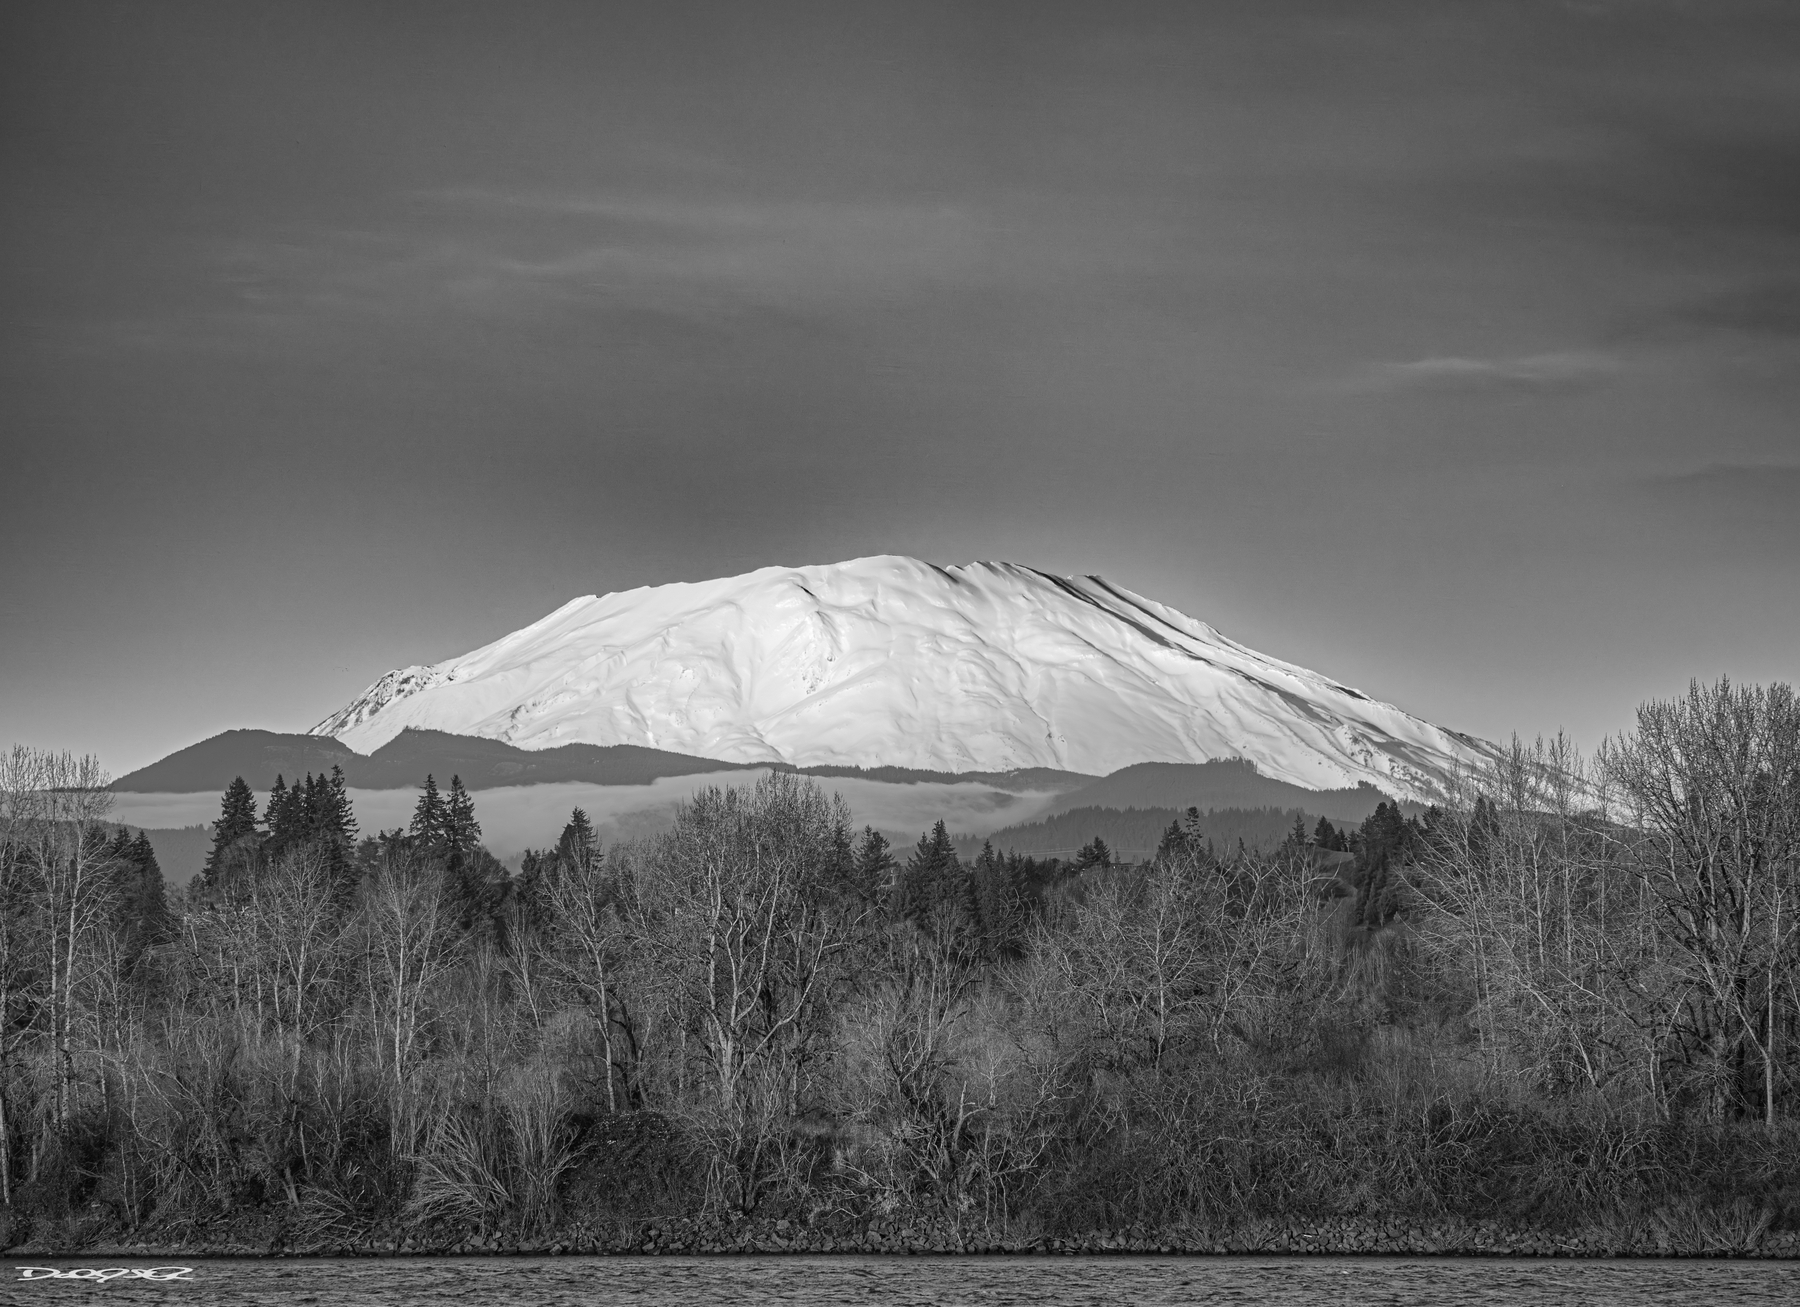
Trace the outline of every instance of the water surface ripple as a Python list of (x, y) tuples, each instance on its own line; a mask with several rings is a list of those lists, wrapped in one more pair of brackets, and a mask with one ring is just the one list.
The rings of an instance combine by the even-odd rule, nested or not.
[(1659, 1307), (1709, 1307), (1729, 1303), (1800, 1303), (1800, 1263), (1642, 1260), (1523, 1260), (1478, 1258), (1071, 1256), (945, 1257), (791, 1256), (317, 1259), (191, 1259), (192, 1282), (19, 1280), (18, 1265), (36, 1264), (61, 1268), (156, 1265), (143, 1259), (6, 1258), (0, 1303), (131, 1303), (389, 1305), (464, 1303), (496, 1307), (560, 1307), (577, 1304), (864, 1304), (903, 1307), (994, 1307), (1011, 1304), (1124, 1307), (1201, 1304), (1505, 1304), (1655, 1304)]

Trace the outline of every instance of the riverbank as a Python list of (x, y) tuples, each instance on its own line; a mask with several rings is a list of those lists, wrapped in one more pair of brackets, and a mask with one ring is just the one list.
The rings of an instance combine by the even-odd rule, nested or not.
[(952, 1255), (1265, 1254), (1551, 1257), (1675, 1257), (1800, 1258), (1800, 1231), (1769, 1229), (1766, 1216), (1739, 1211), (1719, 1214), (1661, 1213), (1640, 1219), (1600, 1221), (1580, 1230), (1554, 1230), (1497, 1221), (1340, 1218), (1247, 1221), (1228, 1227), (1138, 1227), (1061, 1236), (1027, 1235), (953, 1223), (898, 1219), (865, 1221), (826, 1217), (814, 1222), (703, 1217), (600, 1226), (576, 1222), (549, 1235), (437, 1226), (303, 1235), (279, 1216), (135, 1239), (88, 1236), (75, 1224), (39, 1231), (23, 1242), (0, 1248), (6, 1255), (155, 1257), (264, 1256), (404, 1257), (408, 1256), (852, 1254)]

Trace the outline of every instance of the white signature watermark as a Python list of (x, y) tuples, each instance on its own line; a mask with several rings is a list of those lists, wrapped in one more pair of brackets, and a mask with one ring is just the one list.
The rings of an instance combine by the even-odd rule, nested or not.
[(108, 1268), (83, 1267), (64, 1270), (50, 1267), (32, 1266), (16, 1267), (22, 1280), (73, 1279), (77, 1280), (105, 1282), (124, 1277), (156, 1281), (189, 1281), (194, 1268), (178, 1266), (139, 1268), (114, 1267)]

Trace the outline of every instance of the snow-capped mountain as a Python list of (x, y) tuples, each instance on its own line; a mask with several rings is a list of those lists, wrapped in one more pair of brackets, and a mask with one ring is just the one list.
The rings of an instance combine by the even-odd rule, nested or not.
[(1433, 798), (1447, 778), (1491, 755), (1492, 745), (1435, 726), (1312, 672), (1249, 650), (1195, 619), (1094, 577), (1062, 578), (1004, 562), (943, 568), (906, 557), (881, 556), (822, 566), (764, 568), (741, 576), (577, 598), (536, 623), (459, 658), (392, 671), (312, 730), (367, 754), (410, 727), (497, 739), (528, 750), (574, 743), (639, 745), (733, 762), (907, 767), (957, 773), (1045, 767), (1103, 775), (1134, 763), (1246, 758), (1264, 775), (1319, 790), (1367, 782), (1405, 798)]

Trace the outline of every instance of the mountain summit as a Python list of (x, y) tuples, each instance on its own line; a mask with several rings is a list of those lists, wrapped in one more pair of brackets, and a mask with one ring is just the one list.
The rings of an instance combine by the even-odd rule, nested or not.
[(1437, 727), (1312, 672), (1249, 650), (1196, 620), (1095, 577), (1063, 578), (1005, 562), (941, 567), (905, 557), (881, 556), (822, 566), (763, 568), (741, 576), (578, 598), (525, 628), (459, 658), (391, 671), (311, 732), (370, 753), (409, 727), (490, 738), (533, 750), (574, 743), (639, 745), (728, 761), (999, 772), (1034, 766), (1105, 775), (1134, 763), (1244, 758), (1264, 775), (1317, 790), (1367, 783), (1409, 799), (1436, 797), (1449, 776), (1491, 754), (1485, 742)]

